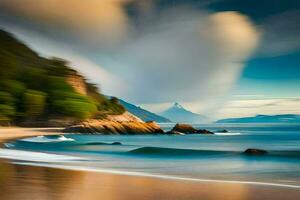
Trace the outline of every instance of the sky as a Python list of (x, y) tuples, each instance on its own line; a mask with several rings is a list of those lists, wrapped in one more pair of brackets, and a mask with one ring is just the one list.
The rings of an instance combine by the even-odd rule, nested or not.
[(213, 119), (248, 116), (260, 114), (300, 114), (300, 2), (296, 0), (262, 0), (258, 1), (248, 0), (100, 0), (0, 0), (0, 28), (11, 32), (44, 56), (55, 56), (64, 58), (70, 61), (72, 66), (101, 87), (103, 93), (121, 98), (155, 112), (159, 113), (177, 101), (191, 111), (205, 115)]

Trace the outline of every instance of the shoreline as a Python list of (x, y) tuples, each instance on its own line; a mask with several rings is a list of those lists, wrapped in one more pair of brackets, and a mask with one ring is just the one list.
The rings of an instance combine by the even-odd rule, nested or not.
[[(99, 199), (114, 200), (130, 200), (134, 199), (147, 200), (159, 199), (170, 200), (197, 200), (201, 199), (206, 200), (264, 200), (266, 199), (279, 200), (283, 199), (288, 200), (297, 199), (300, 194), (300, 190), (295, 188), (253, 185), (237, 183), (228, 184), (220, 182), (199, 182), (184, 180), (167, 179), (152, 177), (132, 176), (121, 174), (102, 173), (98, 172), (72, 170), (47, 167), (31, 166), (21, 164), (17, 165), (9, 163), (0, 162), (0, 168), (7, 173), (4, 180), (0, 173), (0, 191), (2, 191), (3, 198), (13, 200), (50, 199), (95, 200)], [(19, 176), (20, 172), (23, 176)]]
[(12, 140), (24, 138), (28, 137), (41, 136), (51, 135), (64, 134), (68, 134), (62, 132), (63, 128), (63, 127), (60, 128), (56, 127), (50, 128), (52, 127), (42, 128), (32, 128), (14, 127), (0, 127), (0, 144), (2, 145), (4, 142)]
[(184, 177), (174, 176), (172, 175), (156, 174), (140, 172), (136, 172), (116, 170), (101, 168), (95, 169), (97, 168), (91, 168), (80, 166), (73, 166), (69, 165), (69, 166), (64, 165), (50, 164), (45, 165), (41, 164), (34, 164), (28, 163), (16, 162), (16, 164), (21, 165), (25, 165), (35, 167), (41, 167), (57, 169), (66, 170), (78, 171), (96, 173), (102, 173), (114, 175), (120, 175), (136, 177), (149, 178), (178, 181), (183, 181), (203, 183), (228, 184), (238, 184), (258, 186), (263, 186), (280, 187), (287, 188), (300, 189), (300, 185), (285, 184), (268, 182), (251, 181), (233, 180), (229, 180), (199, 178)]
[[(92, 200), (102, 198), (109, 200), (119, 200), (139, 199), (143, 200), (158, 199), (187, 199), (191, 200), (195, 199), (224, 200), (242, 200), (246, 199), (257, 200), (271, 199), (275, 200), (284, 199), (294, 199), (300, 196), (300, 186), (276, 183), (255, 182), (206, 179), (185, 178), (166, 175), (158, 175), (139, 172), (133, 172), (103, 169), (95, 169), (77, 166), (65, 166), (57, 164), (51, 164), (37, 163), (31, 164), (20, 160), (12, 163), (10, 159), (0, 159), (0, 169), (5, 173), (0, 173), (0, 190), (6, 193), (8, 199), (16, 200), (31, 199), (36, 197), (36, 193), (40, 192), (40, 186), (34, 184), (25, 186), (17, 184), (17, 180), (22, 182), (32, 182), (32, 177), (42, 182), (57, 181), (52, 179), (60, 179), (60, 186), (71, 189), (76, 193), (75, 197), (68, 192), (64, 193), (54, 190), (51, 195), (56, 195), (60, 196), (71, 195), (72, 197), (65, 199), (83, 199)], [(42, 135), (47, 135), (66, 134), (59, 132), (59, 128), (25, 128), (13, 127), (11, 128), (0, 128), (0, 143), (2, 144), (6, 141), (20, 138), (37, 136)], [(31, 191), (28, 197), (18, 197), (15, 190), (24, 190), (27, 189)], [(73, 176), (79, 176), (81, 181), (79, 185), (73, 185), (66, 181), (71, 179), (73, 183)], [(51, 186), (46, 184), (47, 190), (41, 196), (48, 195)], [(15, 177), (13, 176), (21, 172), (29, 176)], [(12, 184), (12, 187), (2, 186), (7, 182)], [(114, 197), (109, 196), (112, 190), (116, 193)], [(89, 197), (88, 193), (95, 194)], [(15, 169), (14, 173), (8, 172)], [(71, 176), (64, 174), (73, 174)], [(74, 182), (78, 181), (76, 177)], [(59, 177), (55, 176), (59, 173)], [(87, 181), (85, 177), (89, 177)], [(39, 174), (41, 170), (43, 173)]]

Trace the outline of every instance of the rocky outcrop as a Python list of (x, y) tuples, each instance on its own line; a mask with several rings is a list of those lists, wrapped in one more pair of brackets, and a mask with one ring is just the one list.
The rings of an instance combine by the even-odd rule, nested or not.
[(142, 120), (136, 116), (127, 111), (125, 112), (121, 115), (107, 115), (106, 118), (107, 120), (117, 122), (143, 122), (143, 120)]
[(106, 135), (117, 134), (128, 135), (149, 134), (159, 134), (174, 135), (197, 134), (214, 134), (214, 133), (204, 129), (196, 129), (188, 124), (176, 124), (172, 130), (165, 133), (158, 124), (153, 121), (145, 122), (139, 118), (126, 111), (123, 115), (109, 115), (104, 119), (100, 120), (96, 119), (88, 120), (82, 122), (76, 125), (69, 126), (65, 128), (63, 132), (70, 133), (93, 134), (101, 134)]
[(73, 75), (69, 75), (66, 79), (67, 83), (77, 92), (80, 94), (85, 95), (87, 95), (87, 91), (86, 84), (84, 79), (81, 75), (75, 74), (71, 74)]
[(177, 123), (173, 128), (171, 131), (172, 132), (178, 132), (186, 134), (190, 134), (197, 133), (197, 129), (196, 129), (190, 125), (188, 124), (181, 124)]
[(214, 133), (205, 129), (200, 129), (196, 131), (198, 132), (196, 133), (201, 134), (214, 134)]
[(172, 130), (166, 133), (173, 134), (214, 134), (214, 133), (205, 129), (199, 129), (199, 130), (194, 128), (194, 127), (188, 124), (178, 124), (180, 123), (176, 124)]
[(105, 134), (103, 135), (118, 134), (132, 135), (139, 134), (161, 134), (165, 132), (159, 127), (159, 125), (152, 121), (148, 122), (144, 122), (139, 118), (132, 114), (127, 111), (120, 115), (108, 115), (104, 120), (93, 119), (84, 121), (76, 125), (69, 126), (64, 129), (64, 132), (72, 133), (93, 134)]
[(161, 134), (165, 132), (154, 122), (147, 122), (125, 121), (120, 121), (98, 120), (89, 120), (83, 122), (78, 125), (71, 126), (64, 129), (64, 132), (73, 133), (94, 134), (102, 134), (106, 135), (113, 134), (123, 134), (127, 135), (144, 134)]
[(164, 134), (171, 135), (184, 135), (186, 134), (181, 132), (175, 131), (170, 130), (172, 131), (168, 131)]
[(244, 154), (249, 155), (262, 155), (267, 154), (267, 151), (266, 150), (258, 149), (248, 149), (244, 151)]

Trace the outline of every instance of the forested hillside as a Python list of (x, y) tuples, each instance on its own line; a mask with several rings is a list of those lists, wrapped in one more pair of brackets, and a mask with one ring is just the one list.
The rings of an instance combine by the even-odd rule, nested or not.
[[(45, 58), (40, 56), (12, 35), (4, 31), (0, 31), (0, 124), (42, 120), (46, 121), (50, 119), (71, 120), (79, 120), (91, 118), (102, 118), (109, 114), (120, 114), (125, 111), (124, 107), (118, 103), (118, 99), (114, 98), (108, 99), (98, 92), (98, 88), (94, 85), (88, 82), (76, 71), (70, 68), (67, 61), (57, 58)], [(81, 89), (77, 89), (74, 86), (77, 79), (81, 85)]]

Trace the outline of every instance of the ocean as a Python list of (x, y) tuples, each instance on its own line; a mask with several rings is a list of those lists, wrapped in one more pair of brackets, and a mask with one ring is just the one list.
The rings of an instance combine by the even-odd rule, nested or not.
[[(84, 135), (70, 134), (63, 136), (42, 136), (22, 139), (11, 142), (5, 144), (5, 148), (0, 149), (0, 157), (12, 159), (15, 164), (55, 167), (60, 168), (117, 173), (187, 180), (243, 182), (247, 183), (284, 186), (291, 187), (300, 187), (300, 124), (211, 124), (207, 125), (193, 125), (194, 127), (217, 132), (213, 135), (92, 135)], [(265, 149), (269, 153), (262, 155), (247, 155), (242, 152), (249, 148)], [(170, 130), (175, 124), (161, 124), (164, 130)], [(218, 133), (221, 129), (227, 129), (228, 133)]]

